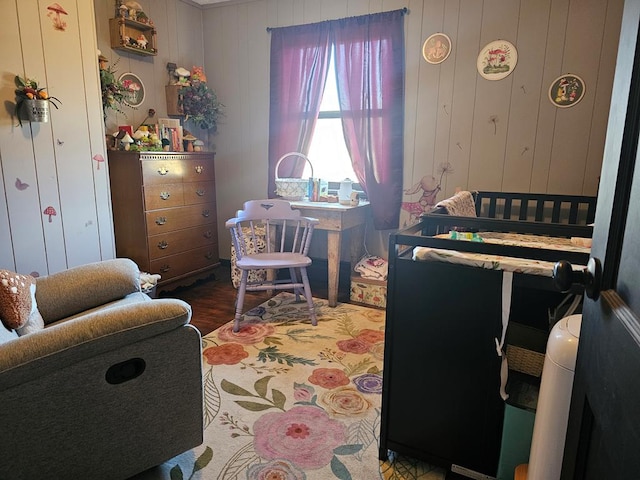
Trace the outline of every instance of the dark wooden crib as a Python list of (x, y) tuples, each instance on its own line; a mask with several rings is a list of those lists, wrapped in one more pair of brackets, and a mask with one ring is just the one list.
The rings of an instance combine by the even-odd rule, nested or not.
[[(576, 265), (587, 265), (588, 253), (455, 240), (435, 236), (453, 230), (473, 232), (505, 232), (567, 238), (574, 237), (591, 238), (596, 197), (560, 195), (475, 192), (477, 217), (454, 217), (437, 210), (423, 216), (419, 223), (390, 236), (383, 395), (380, 446), (380, 458), (385, 459), (390, 451), (412, 456), (463, 474), (496, 476), (499, 458), (505, 403), (499, 394), (501, 359), (496, 352), (496, 340), (502, 336), (502, 271), (439, 261), (415, 261), (414, 254), (416, 246), (552, 262), (567, 260)], [(507, 340), (543, 352), (550, 327), (547, 310), (560, 304), (565, 295), (557, 291), (552, 277), (515, 272), (513, 279)]]

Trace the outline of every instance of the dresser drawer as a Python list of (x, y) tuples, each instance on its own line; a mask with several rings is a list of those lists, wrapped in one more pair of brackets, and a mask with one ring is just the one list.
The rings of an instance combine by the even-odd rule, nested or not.
[(182, 181), (186, 183), (189, 182), (214, 182), (215, 179), (213, 163), (200, 160), (183, 160), (183, 166)]
[(211, 202), (206, 204), (172, 208), (150, 211), (146, 212), (147, 231), (149, 235), (155, 235), (167, 232), (172, 231), (209, 224), (213, 224), (212, 228), (216, 228), (216, 208), (215, 203)]
[(184, 192), (184, 204), (188, 205), (213, 202), (215, 201), (215, 186), (213, 182), (199, 182), (195, 183), (187, 183), (183, 184)]
[(141, 163), (143, 184), (146, 186), (149, 185), (181, 183), (185, 168), (185, 161), (177, 160), (142, 160)]
[(173, 207), (184, 206), (183, 184), (161, 184), (159, 185), (144, 186), (145, 210), (153, 210)]
[(216, 244), (207, 247), (203, 247), (191, 250), (175, 255), (170, 256), (155, 260), (150, 263), (150, 272), (161, 274), (161, 282), (202, 269), (219, 264), (218, 253), (218, 246)]
[(182, 252), (191, 249), (208, 245), (217, 244), (217, 233), (214, 225), (204, 225), (204, 226), (185, 229), (158, 235), (150, 236), (148, 240), (149, 256), (152, 260)]

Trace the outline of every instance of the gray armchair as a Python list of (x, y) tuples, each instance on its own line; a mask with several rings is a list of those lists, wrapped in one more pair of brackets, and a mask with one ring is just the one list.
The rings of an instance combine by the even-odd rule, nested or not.
[(124, 479), (161, 463), (203, 442), (203, 410), (201, 340), (198, 330), (190, 324), (191, 310), (189, 305), (177, 299), (151, 299), (141, 291), (137, 264), (127, 259), (116, 259), (81, 266), (36, 280), (36, 300), (46, 328), (0, 345), (0, 479), (65, 478)]

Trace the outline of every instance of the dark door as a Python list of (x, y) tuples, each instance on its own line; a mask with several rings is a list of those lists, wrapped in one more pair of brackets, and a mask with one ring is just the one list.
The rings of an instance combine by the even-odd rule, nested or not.
[(640, 130), (640, 49), (638, 44), (640, 19), (640, 0), (627, 0), (625, 4), (596, 215), (591, 262), (598, 258), (602, 266), (600, 289), (594, 287), (593, 298), (585, 302), (562, 473), (562, 479), (584, 479), (605, 480), (640, 479), (640, 167), (635, 170)]

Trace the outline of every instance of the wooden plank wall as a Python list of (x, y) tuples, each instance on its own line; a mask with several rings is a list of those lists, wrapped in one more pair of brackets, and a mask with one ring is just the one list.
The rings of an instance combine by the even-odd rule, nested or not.
[[(287, 26), (408, 7), (409, 13), (405, 18), (406, 58), (406, 81), (404, 183), (406, 189), (425, 176), (439, 177), (439, 165), (449, 161), (454, 171), (444, 177), (440, 199), (455, 193), (455, 188), (596, 195), (615, 63), (623, 0), (473, 0), (240, 0), (204, 8), (205, 66), (222, 102), (226, 105), (227, 115), (217, 138), (217, 178), (221, 179), (218, 196), (220, 222), (231, 216), (244, 200), (266, 195), (269, 94), (269, 36), (265, 27)], [(481, 47), (495, 39), (506, 39), (517, 47), (519, 61), (513, 73), (501, 81), (487, 81), (477, 73), (476, 62)], [(572, 108), (559, 109), (548, 100), (548, 89), (553, 80), (565, 72), (579, 75), (587, 85), (584, 99)], [(440, 65), (431, 65), (422, 60), (421, 47), (425, 39), (436, 31), (450, 35), (454, 47), (448, 59)], [(386, 248), (385, 234), (371, 241), (373, 250)], [(228, 258), (228, 240), (221, 235), (221, 258)], [(408, 202), (417, 201), (421, 192), (403, 198)], [(403, 211), (402, 224), (411, 221)]]

